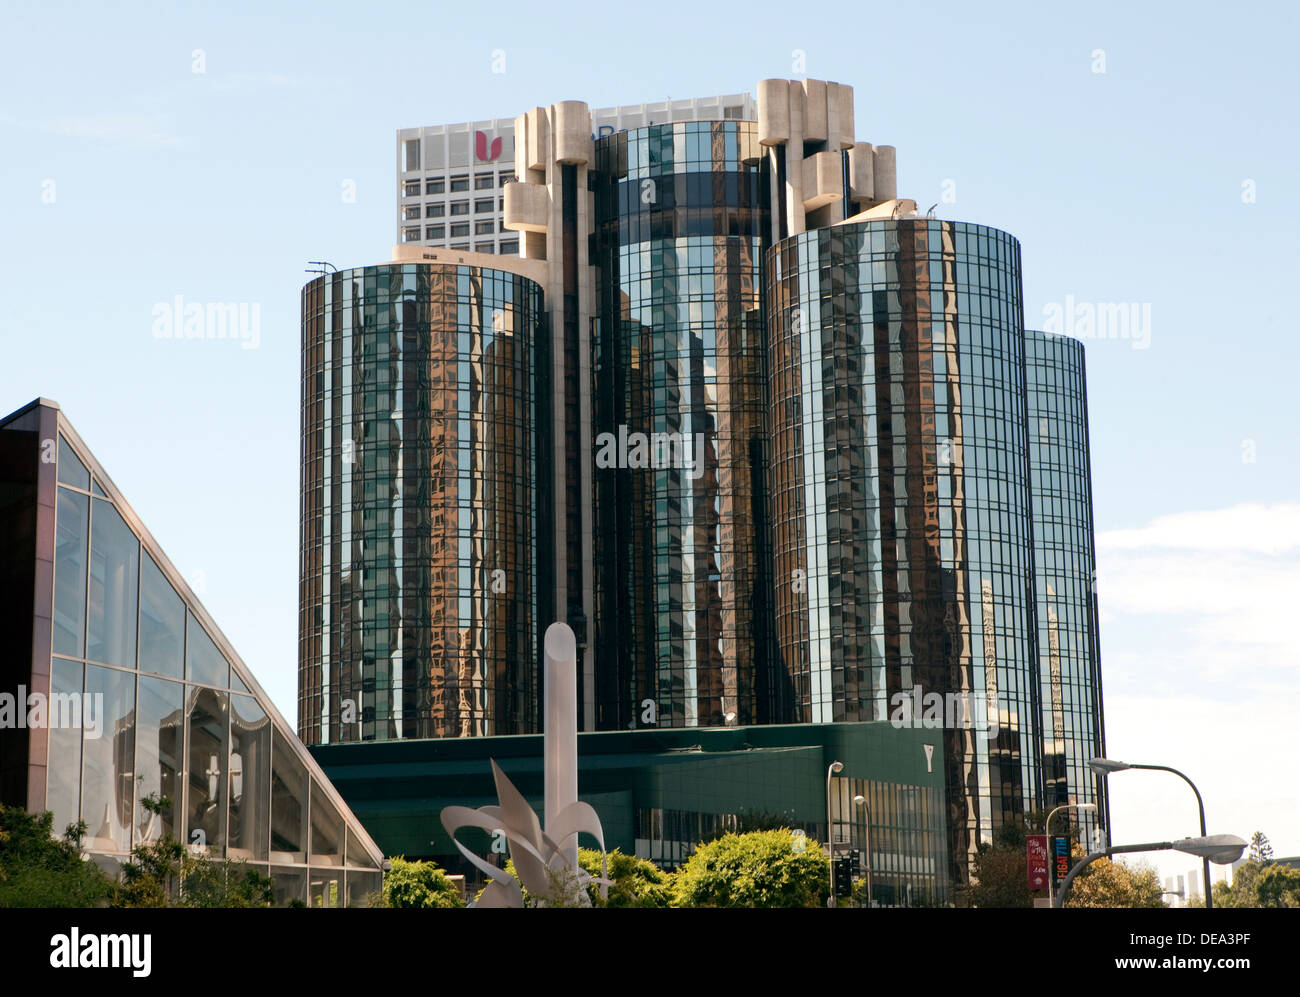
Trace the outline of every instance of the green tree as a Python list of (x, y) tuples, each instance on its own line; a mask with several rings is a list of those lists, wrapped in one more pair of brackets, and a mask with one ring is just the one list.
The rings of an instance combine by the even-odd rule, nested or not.
[[(132, 859), (122, 865), (122, 880), (113, 891), (112, 905), (116, 907), (145, 907), (230, 908), (268, 907), (274, 902), (273, 880), (242, 861), (220, 860), (194, 854), (181, 843), (167, 835), (158, 840), (140, 844), (132, 850)], [(160, 816), (171, 807), (168, 798), (151, 795), (141, 800), (142, 808)]]
[[(601, 899), (599, 883), (588, 882), (587, 891), (593, 906), (609, 907), (664, 908), (672, 905), (673, 893), (672, 874), (659, 869), (650, 861), (622, 853), (618, 848), (607, 854), (607, 878), (611, 880), (606, 899)], [(579, 864), (594, 878), (601, 875), (601, 852), (593, 849), (579, 849)]]
[(53, 813), (29, 814), (24, 808), (0, 806), (0, 907), (82, 908), (104, 906), (112, 889), (112, 882), (95, 864), (82, 858), (79, 845), (86, 828), (82, 823), (69, 825), (61, 839), (53, 835)]
[[(1156, 870), (1144, 861), (1131, 866), (1125, 862), (1102, 858), (1093, 862), (1074, 879), (1069, 899), (1065, 902), (1067, 907), (1106, 908), (1162, 908), (1167, 906), (1162, 897), (1161, 887)], [(1071, 856), (1075, 862), (1085, 857), (1084, 849), (1076, 845)]]
[(960, 906), (982, 908), (1022, 908), (1033, 907), (1033, 897), (1028, 884), (1027, 858), (1024, 847), (1017, 849), (1004, 843), (981, 843), (973, 860), (970, 884), (959, 892)]
[(402, 855), (391, 859), (391, 871), (385, 873), (381, 906), (396, 908), (458, 908), (464, 906), (460, 892), (443, 870), (434, 863), (425, 861), (408, 861)]
[(1248, 860), (1260, 864), (1266, 864), (1273, 861), (1274, 855), (1270, 841), (1262, 831), (1255, 831), (1250, 841), (1248, 855)]
[(1300, 870), (1274, 863), (1269, 865), (1261, 871), (1255, 881), (1255, 906), (1265, 908), (1300, 908)]
[[(1214, 902), (1216, 906), (1246, 908), (1277, 907), (1300, 907), (1300, 870), (1277, 864), (1273, 859), (1273, 850), (1267, 836), (1257, 830), (1252, 836), (1247, 861), (1234, 870), (1231, 884), (1220, 882), (1214, 884)], [(1203, 906), (1203, 902), (1196, 902), (1188, 906)]]
[[(972, 861), (971, 881), (957, 891), (958, 905), (964, 907), (993, 908), (1025, 908), (1033, 906), (1033, 895), (1029, 887), (1026, 846), (1026, 839), (1029, 834), (1041, 833), (1049, 811), (1037, 810), (1008, 818), (995, 830), (992, 841), (981, 842)], [(1072, 842), (1077, 839), (1077, 831), (1060, 816), (1053, 824), (1056, 837), (1064, 830)]]
[(726, 835), (701, 845), (673, 877), (674, 907), (824, 907), (830, 892), (828, 863), (816, 841), (795, 834), (787, 828)]

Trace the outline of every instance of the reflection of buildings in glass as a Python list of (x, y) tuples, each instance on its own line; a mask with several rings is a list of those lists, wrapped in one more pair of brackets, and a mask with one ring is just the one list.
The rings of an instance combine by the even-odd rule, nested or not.
[(620, 466), (594, 470), (598, 728), (618, 729), (651, 723), (658, 727), (734, 725), (752, 722), (758, 713), (755, 686), (761, 650), (753, 618), (758, 580), (760, 450), (762, 430), (761, 340), (746, 316), (758, 308), (757, 237), (763, 223), (753, 122), (715, 121), (658, 125), (612, 134), (595, 143), (598, 310), (603, 317), (598, 334), (593, 437), (607, 433), (621, 440), (662, 433), (680, 450), (666, 466), (635, 467), (632, 453), (620, 455)]
[[(1099, 675), (1078, 656), (1096, 635), (1077, 593), (1051, 565), (1032, 498), (1051, 485), (1031, 467), (1034, 335), (1023, 333), (1019, 243), (994, 228), (918, 217), (915, 202), (898, 197), (894, 148), (856, 140), (852, 88), (821, 81), (764, 80), (753, 111), (710, 121), (645, 122), (598, 138), (587, 106), (575, 101), (532, 109), (513, 122), (514, 181), (503, 189), (501, 220), (546, 291), (546, 327), (538, 341), (539, 434), (550, 433), (537, 507), (537, 620), (567, 619), (579, 634), (583, 730), (887, 720), (894, 695), (914, 688), (992, 702), (996, 733), (950, 726), (941, 735), (950, 873), (962, 880), (969, 857), (1003, 822), (1087, 780), (1080, 761), (1100, 733)], [(702, 472), (589, 460), (604, 433), (705, 435)], [(403, 136), (402, 211), (412, 207), (429, 153), (423, 132)], [(472, 711), (478, 702), (449, 675), (439, 681)], [(1083, 400), (1081, 375), (1061, 390), (1063, 407)], [(483, 732), (468, 720), (448, 734)], [(1047, 570), (1056, 598), (1040, 589)]]
[(915, 683), (927, 692), (989, 695), (998, 704), (1000, 729), (991, 743), (974, 730), (944, 730), (953, 874), (961, 876), (962, 860), (1003, 821), (1034, 806), (1036, 754), (1033, 732), (1035, 663), (1030, 639), (1032, 610), (1023, 597), (1030, 564), (1029, 500), (1022, 420), (1024, 401), (1017, 245), (1002, 232), (957, 223), (885, 219), (820, 229), (779, 243), (770, 259), (769, 334), (772, 342), (773, 490), (778, 644), (810, 720), (886, 719), (883, 703)]
[[(3, 803), (54, 812), (56, 827), (85, 822), (81, 846), (101, 865), (114, 872), (136, 846), (165, 837), (204, 846), (216, 858), (246, 859), (275, 878), (277, 902), (306, 901), (307, 854), (275, 856), (282, 866), (268, 865), (268, 846), (273, 835), (271, 737), (284, 747), (276, 766), (301, 773), (300, 800), (310, 791), (320, 795), (320, 833), (354, 843), (337, 876), (350, 903), (379, 888), (382, 856), (285, 723), (54, 403), (39, 399), (0, 422), (0, 524), (6, 555), (0, 575), (4, 596), (25, 589), (30, 595), (7, 609), (15, 646), (0, 667), (0, 679), (81, 707), (72, 723), (49, 724), (0, 737)], [(167, 801), (155, 815), (144, 805), (149, 796)], [(57, 441), (57, 461), (48, 460), (45, 440)], [(56, 511), (49, 517), (34, 515), (39, 505)]]
[(1030, 330), (1025, 333), (1030, 468), (1034, 496), (1035, 570), (1042, 711), (1044, 806), (1071, 803), (1101, 803), (1101, 814), (1073, 814), (1086, 841), (1098, 827), (1108, 826), (1104, 785), (1086, 766), (1090, 757), (1104, 756), (1095, 579), (1095, 551), (1090, 476), (1084, 344), (1068, 337)]
[(540, 320), (541, 287), (523, 274), (528, 264), (510, 260), (511, 269), (420, 261), (348, 270), (317, 279), (304, 288), (304, 494), (300, 727), (309, 743), (527, 732), (536, 728), (535, 515), (534, 348)]

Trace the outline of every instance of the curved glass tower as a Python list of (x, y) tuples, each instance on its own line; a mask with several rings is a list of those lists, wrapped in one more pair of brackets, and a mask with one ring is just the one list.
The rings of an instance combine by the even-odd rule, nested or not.
[(762, 695), (756, 624), (762, 610), (760, 581), (762, 406), (762, 336), (759, 316), (760, 240), (766, 215), (754, 122), (701, 120), (622, 131), (596, 141), (597, 330), (594, 362), (595, 530), (598, 728), (744, 725), (758, 720)]
[(307, 744), (534, 732), (538, 725), (536, 530), (535, 342), (542, 318), (542, 288), (528, 277), (502, 269), (449, 263), (394, 263), (331, 273), (308, 283), (303, 292), (303, 361), (302, 512), (299, 732)]
[[(1086, 766), (1091, 757), (1104, 756), (1095, 575), (1095, 558), (1088, 432), (1084, 345), (1076, 339), (1037, 331), (1025, 331), (1030, 465), (1033, 491), (1034, 552), (1043, 731), (1044, 806), (1102, 802), (1103, 783)], [(1098, 825), (1098, 816), (1082, 813), (1085, 835)]]
[[(1008, 816), (1033, 808), (1037, 795), (1038, 697), (1030, 584), (1032, 557), (1019, 242), (1007, 234), (984, 226), (946, 221), (885, 219), (833, 225), (782, 240), (767, 257), (772, 516), (776, 636), (784, 671), (795, 689), (796, 720), (813, 722), (898, 719), (942, 728), (954, 881), (964, 881), (967, 856)], [(969, 710), (970, 722), (920, 709), (931, 693), (944, 697), (941, 711)]]

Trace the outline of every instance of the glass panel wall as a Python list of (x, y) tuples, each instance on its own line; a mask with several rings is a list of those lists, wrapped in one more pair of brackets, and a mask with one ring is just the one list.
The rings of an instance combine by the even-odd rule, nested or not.
[(229, 665), (213, 641), (191, 613), (187, 613), (187, 622), (186, 676), (189, 681), (226, 688), (228, 684)]
[(87, 658), (126, 667), (136, 667), (136, 639), (139, 542), (110, 501), (94, 500), (92, 511), (88, 635)]
[(58, 443), (58, 481), (83, 490), (88, 490), (90, 486), (90, 476), (88, 470), (72, 449), (65, 439), (60, 435)]
[(308, 785), (306, 767), (278, 731), (273, 731), (272, 813), (271, 818), (272, 842), (271, 861), (286, 862), (302, 862), (306, 860), (307, 813)]
[[(178, 837), (174, 816), (182, 811), (182, 786), (179, 776), (182, 767), (184, 690), (180, 683), (142, 676), (139, 681), (136, 758), (136, 843), (158, 840), (164, 836)], [(168, 801), (160, 816), (150, 813), (139, 804), (149, 794)]]
[(231, 695), (230, 794), (228, 855), (233, 858), (267, 860), (269, 845), (270, 770), (271, 764), (271, 723), (267, 714), (250, 696)]
[(226, 781), (224, 777), (228, 746), (227, 727), (227, 694), (215, 690), (191, 687), (187, 691), (189, 706), (187, 711), (188, 739), (187, 841), (191, 845), (206, 846), (217, 856), (225, 842)]
[(274, 907), (287, 907), (295, 900), (304, 906), (306, 902), (307, 873), (305, 868), (271, 866), (270, 872), (274, 885)]
[(320, 786), (313, 779), (311, 791), (311, 827), (310, 864), (315, 865), (342, 865), (342, 821), (336, 808), (327, 798)]
[(53, 642), (53, 652), (81, 657), (84, 651), (86, 599), (86, 566), (89, 514), (89, 498), (60, 487), (57, 502), (57, 523)]
[(177, 678), (183, 675), (185, 629), (185, 608), (182, 600), (165, 578), (151, 557), (146, 553), (142, 558), (141, 581), (141, 605), (139, 643), (139, 668)]
[(337, 870), (318, 869), (312, 868), (310, 875), (310, 895), (309, 906), (316, 908), (336, 908), (341, 906), (343, 873)]
[(379, 893), (382, 888), (381, 874), (377, 872), (361, 872), (349, 870), (346, 875), (346, 906), (351, 907), (362, 907), (367, 906), (371, 895)]
[[(53, 830), (60, 835), (68, 824), (75, 823), (80, 817), (80, 782), (82, 743), (82, 731), (74, 728), (51, 727), (49, 731), (49, 759), (47, 771), (47, 807), (54, 815)], [(53, 658), (51, 670), (51, 699), (60, 696), (80, 696), (83, 688), (83, 667), (82, 663)]]
[[(197, 618), (165, 560), (149, 552), (129, 524), (129, 511), (105, 497), (83, 461), (61, 440), (56, 529), (53, 639), (46, 795), (57, 833), (81, 820), (86, 826), (81, 842), (94, 861), (117, 874), (133, 846), (169, 838), (203, 848), (211, 858), (239, 860), (274, 876), (276, 903), (341, 907), (349, 898), (346, 866), (359, 865), (353, 891), (357, 903), (380, 884), (376, 863), (362, 848), (363, 830), (328, 796), (327, 783), (314, 781), (304, 747), (290, 734), (277, 731), (271, 707), (251, 692)], [(142, 805), (149, 796), (164, 801), (159, 814)]]
[(125, 853), (131, 849), (132, 810), (134, 805), (133, 782), (135, 735), (135, 675), (130, 672), (90, 665), (86, 669), (85, 696), (82, 705), (81, 725), (84, 735), (81, 817), (89, 829), (82, 846), (93, 851)]

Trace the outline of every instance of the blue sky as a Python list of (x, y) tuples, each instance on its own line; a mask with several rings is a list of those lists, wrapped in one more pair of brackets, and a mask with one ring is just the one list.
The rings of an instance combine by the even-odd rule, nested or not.
[[(578, 98), (596, 106), (751, 90), (759, 78), (812, 76), (855, 86), (858, 139), (898, 147), (899, 192), (944, 216), (995, 225), (1022, 240), (1026, 323), (1041, 327), (1051, 304), (1150, 306), (1141, 336), (1090, 339), (1088, 363), (1106, 706), (1111, 755), (1183, 766), (1204, 790), (1212, 831), (1269, 832), (1280, 854), (1300, 854), (1300, 754), (1291, 735), (1300, 689), (1291, 620), (1300, 592), (1300, 496), (1293, 373), (1300, 359), (1294, 307), (1300, 204), (1293, 48), (1298, 16), (1288, 4), (1052, 5), (880, 4), (802, 19), (785, 5), (601, 5), (593, 28), (574, 15), (545, 24), (534, 5), (336, 4), (5, 4), (0, 50), (0, 412), (44, 394), (58, 401), (291, 722), (295, 718), (299, 293), (308, 259), (357, 266), (386, 260), (394, 238), (394, 129), (515, 114), (533, 105)], [(1130, 773), (1113, 778), (1116, 840), (1187, 833), (1190, 796), (1177, 780)], [(241, 302), (260, 308), (260, 343), (155, 339), (154, 306), (180, 297), (191, 302)], [(492, 73), (493, 51), (505, 52), (505, 73)]]

